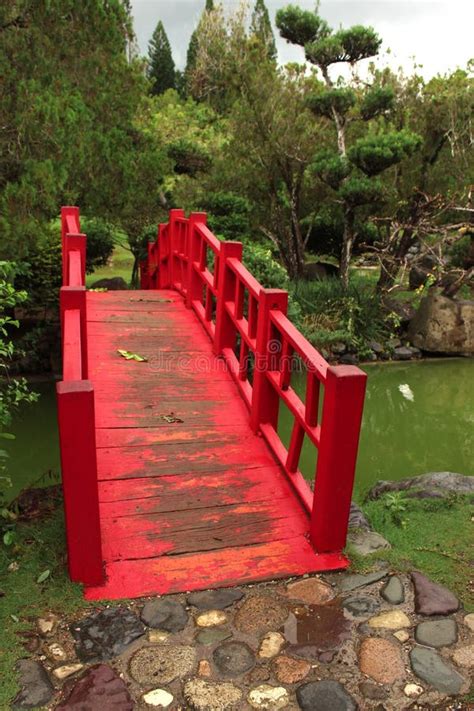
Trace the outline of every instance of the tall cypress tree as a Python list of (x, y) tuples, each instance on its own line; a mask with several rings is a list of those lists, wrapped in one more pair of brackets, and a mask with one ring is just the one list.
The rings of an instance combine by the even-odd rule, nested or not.
[(149, 45), (149, 59), (147, 75), (152, 82), (151, 94), (156, 95), (164, 93), (167, 89), (176, 88), (176, 76), (175, 65), (172, 56), (171, 47), (162, 22), (159, 20)]
[(256, 0), (255, 6), (253, 11), (251, 23), (251, 33), (254, 37), (258, 38), (267, 49), (269, 59), (276, 60), (277, 56), (277, 50), (268, 10), (265, 4), (265, 0)]

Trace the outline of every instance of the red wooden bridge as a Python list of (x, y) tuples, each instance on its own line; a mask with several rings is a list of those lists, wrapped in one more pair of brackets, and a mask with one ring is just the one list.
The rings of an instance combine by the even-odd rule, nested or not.
[[(79, 210), (74, 207), (62, 208), (63, 282), (60, 298), (64, 379), (57, 385), (60, 444), (70, 578), (83, 583), (87, 599), (132, 597), (209, 588), (347, 567), (348, 561), (341, 552), (345, 545), (366, 380), (365, 373), (352, 366), (331, 367), (286, 317), (288, 294), (281, 290), (262, 288), (242, 263), (242, 244), (219, 241), (207, 228), (205, 214), (171, 210), (169, 222), (159, 226), (157, 241), (149, 245), (147, 260), (141, 264), (141, 290), (96, 292), (85, 289), (86, 236), (80, 233)], [(299, 462), (304, 440), (315, 448), (315, 495), (299, 471)], [(278, 413), (285, 407), (294, 422), (288, 446), (280, 439)], [(297, 365), (305, 372), (305, 394), (301, 398), (291, 385)], [(121, 350), (147, 360), (125, 358)]]

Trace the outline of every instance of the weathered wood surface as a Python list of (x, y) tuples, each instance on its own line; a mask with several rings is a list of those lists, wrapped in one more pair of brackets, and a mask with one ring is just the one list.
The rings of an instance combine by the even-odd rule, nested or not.
[[(87, 322), (89, 377), (94, 386), (100, 519), (107, 581), (101, 586), (85, 588), (87, 599), (132, 597), (155, 593), (176, 592), (222, 586), (344, 567), (348, 562), (340, 554), (316, 555), (308, 540), (310, 521), (307, 513), (264, 439), (251, 432), (248, 412), (230, 374), (225, 371), (221, 360), (212, 355), (211, 344), (195, 314), (185, 308), (182, 298), (175, 291), (87, 293)], [(117, 348), (147, 356), (148, 362), (127, 361), (118, 354)]]

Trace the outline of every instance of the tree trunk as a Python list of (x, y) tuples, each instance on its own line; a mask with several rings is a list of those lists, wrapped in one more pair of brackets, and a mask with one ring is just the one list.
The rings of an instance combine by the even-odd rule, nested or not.
[(340, 260), (339, 272), (339, 276), (344, 288), (347, 289), (349, 285), (349, 270), (354, 240), (354, 221), (355, 217), (353, 209), (348, 208), (345, 212), (344, 217), (344, 224), (343, 241)]

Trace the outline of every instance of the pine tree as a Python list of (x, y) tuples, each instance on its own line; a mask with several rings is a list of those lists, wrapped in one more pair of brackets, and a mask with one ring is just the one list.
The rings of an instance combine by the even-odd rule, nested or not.
[[(190, 76), (193, 71), (195, 66), (199, 43), (198, 38), (202, 16), (197, 27), (192, 33), (188, 47), (187, 54), (186, 65), (184, 73), (184, 86), (187, 92), (189, 90)], [(203, 14), (211, 12), (215, 9), (214, 0), (206, 0), (205, 6)]]
[(163, 93), (170, 88), (176, 88), (176, 76), (175, 65), (172, 56), (171, 48), (163, 23), (159, 20), (149, 45), (148, 77), (152, 82), (151, 94), (158, 95)]
[(276, 60), (277, 56), (277, 52), (275, 40), (267, 7), (265, 4), (265, 0), (256, 0), (255, 6), (253, 11), (251, 23), (251, 34), (260, 40), (267, 49), (269, 59)]

